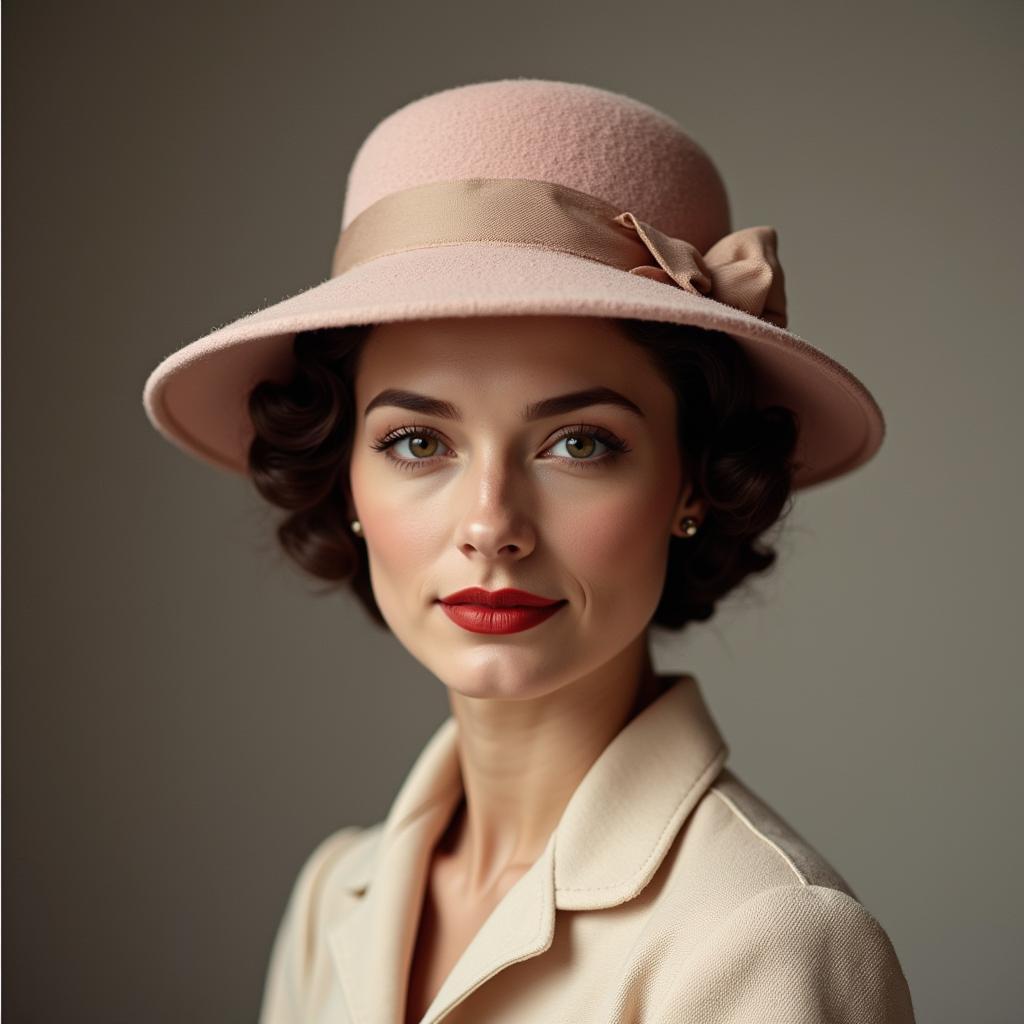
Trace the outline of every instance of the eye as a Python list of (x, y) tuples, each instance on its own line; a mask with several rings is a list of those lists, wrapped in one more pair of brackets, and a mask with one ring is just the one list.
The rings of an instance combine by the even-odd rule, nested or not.
[[(440, 445), (447, 447), (436, 432), (430, 428), (412, 425), (395, 429), (370, 445), (374, 451), (383, 451), (388, 460), (404, 469), (418, 469), (417, 463), (430, 462), (435, 456)], [(396, 456), (392, 450), (406, 442), (411, 456)]]
[[(564, 442), (566, 454), (555, 458), (570, 465), (572, 469), (599, 468), (631, 449), (615, 435), (603, 428), (580, 424), (565, 428), (545, 451), (552, 451)], [(436, 458), (445, 458), (439, 451), (439, 447), (450, 450), (434, 429), (425, 426), (409, 425), (391, 431), (371, 444), (372, 450), (384, 453), (388, 460), (404, 469), (417, 470), (424, 464), (429, 464)], [(400, 446), (407, 444), (407, 454), (394, 454)]]
[[(569, 456), (566, 460), (573, 463), (572, 468), (589, 468), (602, 466), (631, 449), (612, 433), (599, 427), (591, 427), (582, 424), (564, 429), (549, 450), (553, 450), (564, 442)], [(603, 446), (606, 450), (603, 454), (599, 450), (599, 446)], [(599, 453), (594, 456), (595, 450)]]

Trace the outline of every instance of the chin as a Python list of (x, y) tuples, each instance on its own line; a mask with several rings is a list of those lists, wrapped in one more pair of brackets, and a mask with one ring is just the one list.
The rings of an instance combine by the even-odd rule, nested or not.
[(515, 650), (497, 645), (482, 644), (454, 658), (450, 649), (442, 659), (443, 663), (431, 669), (447, 688), (466, 697), (495, 700), (526, 700), (543, 696), (571, 682), (578, 674), (570, 669), (561, 655), (555, 665), (539, 651)]

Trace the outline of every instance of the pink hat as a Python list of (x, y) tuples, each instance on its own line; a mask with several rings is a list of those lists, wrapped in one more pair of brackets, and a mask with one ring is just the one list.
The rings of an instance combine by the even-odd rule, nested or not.
[(794, 489), (840, 476), (866, 462), (880, 446), (886, 428), (881, 411), (868, 389), (847, 368), (786, 329), (785, 289), (774, 228), (761, 225), (732, 232), (726, 187), (708, 155), (669, 117), (646, 104), (601, 88), (566, 82), (521, 78), (469, 84), (416, 99), (377, 123), (357, 152), (348, 178), (340, 233), (328, 280), (216, 329), (164, 358), (146, 380), (142, 401), (152, 425), (183, 450), (215, 466), (246, 475), (253, 432), (246, 399), (261, 380), (285, 381), (290, 377), (295, 333), (322, 327), (456, 316), (553, 314), (632, 318), (690, 324), (727, 333), (743, 347), (757, 376), (757, 406), (784, 404), (800, 417)]

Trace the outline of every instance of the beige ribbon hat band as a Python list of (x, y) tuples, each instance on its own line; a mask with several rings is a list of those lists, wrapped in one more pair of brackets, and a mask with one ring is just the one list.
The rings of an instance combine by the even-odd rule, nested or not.
[(745, 311), (783, 328), (787, 325), (784, 275), (777, 256), (777, 231), (769, 226), (748, 227), (723, 236), (703, 254), (691, 242), (669, 235), (598, 198), (557, 183), (532, 179), (473, 178), (429, 183), (388, 194), (364, 210), (342, 232), (334, 252), (331, 273), (337, 276), (378, 257), (418, 249), (477, 242), (529, 246), (563, 252), (667, 283)]

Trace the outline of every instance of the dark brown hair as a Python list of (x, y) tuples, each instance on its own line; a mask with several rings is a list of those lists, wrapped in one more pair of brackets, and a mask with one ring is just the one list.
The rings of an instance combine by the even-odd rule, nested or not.
[[(678, 631), (691, 621), (710, 619), (717, 604), (752, 573), (763, 573), (775, 563), (778, 553), (758, 539), (790, 511), (798, 421), (794, 411), (781, 406), (755, 409), (754, 377), (745, 352), (735, 340), (722, 332), (664, 322), (622, 319), (616, 321), (670, 383), (677, 398), (677, 433), (681, 453), (697, 494), (708, 502), (697, 534), (689, 538), (671, 536), (665, 584), (651, 624)], [(372, 592), (364, 542), (349, 530), (352, 508), (348, 470), (355, 424), (354, 379), (359, 355), (372, 324), (299, 332), (294, 339), (295, 369), (288, 383), (261, 382), (250, 392), (249, 411), (256, 431), (247, 456), (253, 484), (266, 501), (287, 511), (275, 530), (282, 549), (307, 575), (330, 582), (329, 591), (348, 583), (374, 621), (387, 628)]]

